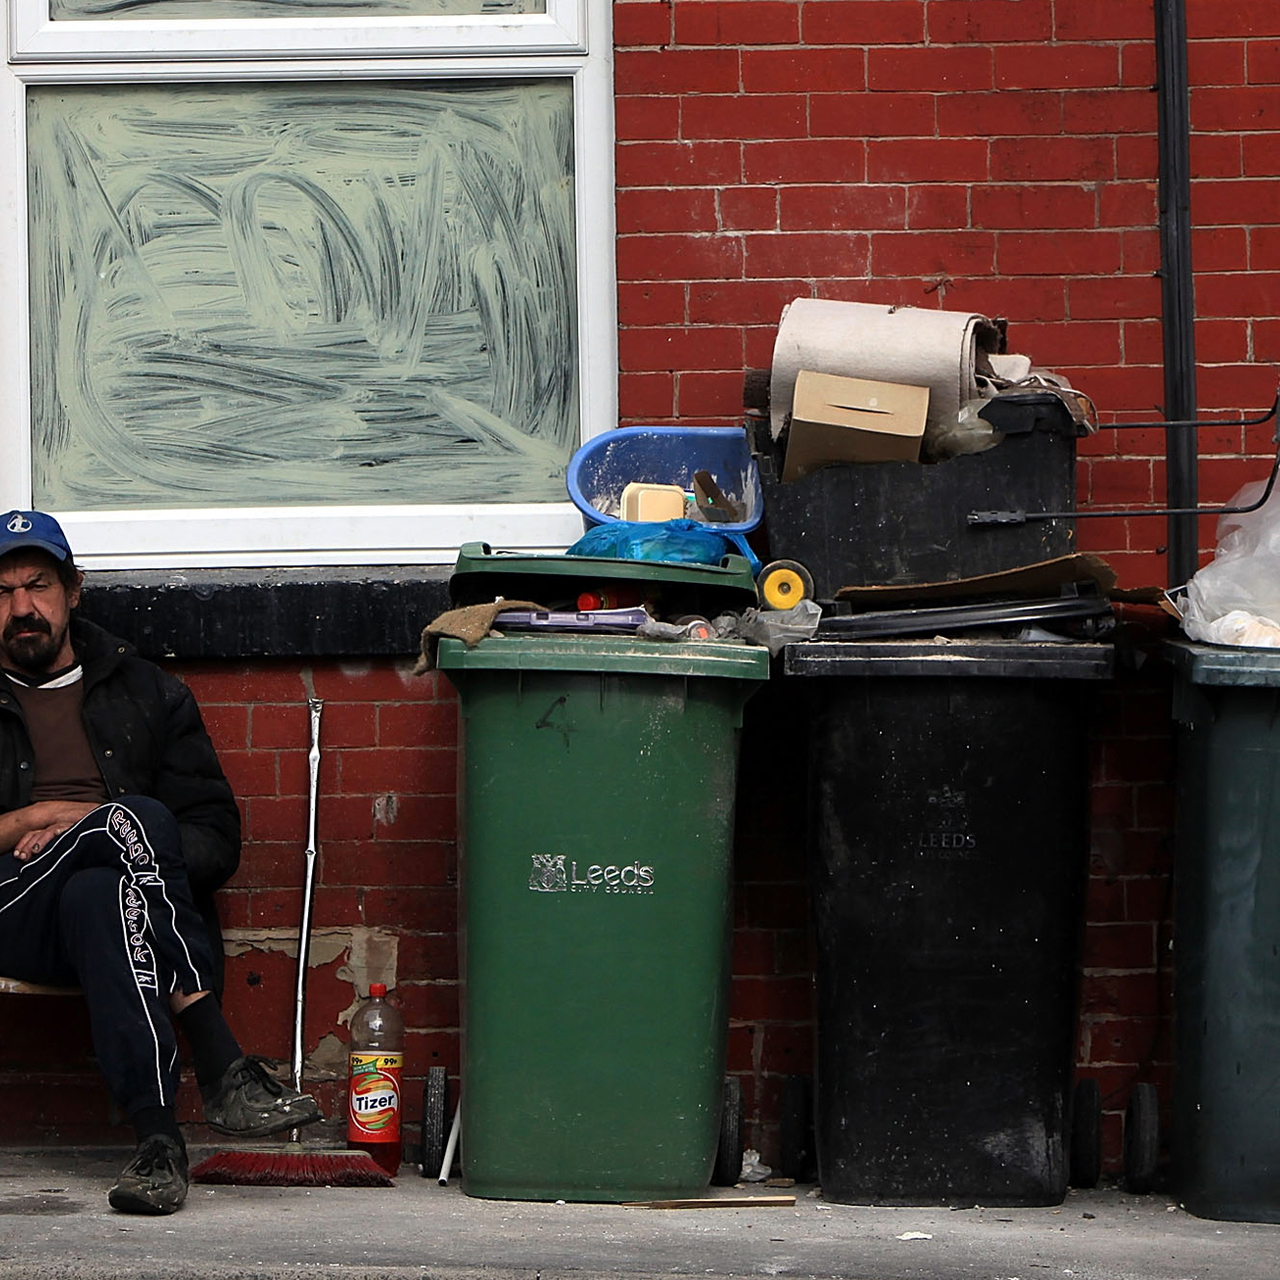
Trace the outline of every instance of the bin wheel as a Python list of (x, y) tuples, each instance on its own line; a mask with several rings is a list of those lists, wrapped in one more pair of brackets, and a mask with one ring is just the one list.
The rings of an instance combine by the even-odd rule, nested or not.
[(742, 1092), (740, 1078), (730, 1076), (725, 1078), (721, 1116), (719, 1140), (711, 1178), (712, 1184), (718, 1186), (733, 1186), (739, 1181), (742, 1169)]
[(1072, 1188), (1091, 1189), (1097, 1186), (1101, 1173), (1101, 1097), (1099, 1084), (1096, 1079), (1084, 1078), (1076, 1083), (1071, 1106), (1069, 1156), (1069, 1181)]
[(814, 595), (814, 584), (811, 574), (801, 563), (791, 560), (775, 560), (764, 566), (756, 578), (758, 595), (762, 604), (771, 609), (784, 610), (792, 607), (804, 599), (812, 599)]
[(437, 1178), (441, 1169), (450, 1121), (448, 1102), (448, 1076), (445, 1066), (431, 1066), (428, 1071), (423, 1094), (421, 1172), (423, 1177)]
[(1153, 1189), (1159, 1148), (1159, 1107), (1156, 1085), (1140, 1082), (1133, 1087), (1125, 1115), (1123, 1135), (1124, 1188), (1131, 1193), (1144, 1194)]

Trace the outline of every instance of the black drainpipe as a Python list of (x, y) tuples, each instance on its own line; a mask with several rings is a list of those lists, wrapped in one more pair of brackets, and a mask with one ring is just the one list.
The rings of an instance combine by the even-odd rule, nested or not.
[[(1190, 119), (1185, 0), (1155, 0), (1156, 32), (1156, 86), (1158, 97), (1159, 186), (1165, 419), (1187, 421), (1197, 418), (1194, 328), (1194, 286), (1191, 249), (1189, 141)], [(1197, 506), (1197, 442), (1194, 428), (1166, 430), (1166, 459), (1167, 507), (1184, 509)], [(1168, 517), (1168, 582), (1171, 587), (1186, 582), (1198, 566), (1198, 518), (1185, 513)]]

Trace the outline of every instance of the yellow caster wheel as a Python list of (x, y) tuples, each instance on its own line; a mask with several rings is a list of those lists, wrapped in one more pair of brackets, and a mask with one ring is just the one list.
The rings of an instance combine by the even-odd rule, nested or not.
[(777, 610), (789, 609), (804, 599), (813, 599), (814, 583), (809, 571), (800, 563), (790, 560), (776, 560), (764, 566), (756, 580), (759, 599), (765, 607)]

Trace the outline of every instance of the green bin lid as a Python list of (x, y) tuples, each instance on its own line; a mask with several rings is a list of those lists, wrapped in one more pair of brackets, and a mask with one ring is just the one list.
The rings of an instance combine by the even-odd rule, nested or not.
[(683, 598), (705, 603), (710, 607), (740, 609), (757, 603), (756, 585), (749, 562), (739, 555), (727, 555), (719, 565), (611, 559), (565, 555), (494, 551), (487, 543), (473, 542), (462, 545), (450, 581), (451, 600), (458, 605), (487, 602), (501, 595), (511, 599), (528, 599), (547, 603), (546, 597), (557, 595), (572, 597), (596, 582), (631, 582), (641, 585), (656, 585)]
[(1228, 686), (1280, 687), (1280, 650), (1265, 648), (1228, 647), (1178, 640), (1165, 642), (1160, 648), (1160, 655), (1172, 664), (1179, 676), (1193, 684)]
[(537, 671), (713, 677), (765, 681), (769, 674), (769, 654), (766, 648), (733, 641), (669, 642), (621, 637), (588, 637), (554, 634), (550, 635), (488, 637), (469, 649), (459, 639), (441, 638), (435, 664), (443, 671)]

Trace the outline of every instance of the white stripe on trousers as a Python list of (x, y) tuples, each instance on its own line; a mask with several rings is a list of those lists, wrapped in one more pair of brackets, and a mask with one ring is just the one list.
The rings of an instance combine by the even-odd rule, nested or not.
[[(21, 880), (26, 869), (39, 865), (40, 874), (32, 877), (27, 885), (7, 902), (0, 903), (0, 913), (16, 905), (43, 880), (60, 869), (63, 862), (76, 853), (81, 839), (97, 833), (107, 834), (119, 850), (121, 867), (130, 881), (138, 887), (159, 887), (159, 899), (167, 909), (167, 919), (162, 920), (175, 946), (172, 950), (184, 958), (191, 980), (199, 985), (204, 982), (177, 927), (177, 913), (164, 881), (156, 868), (158, 864), (154, 851), (145, 839), (145, 828), (127, 807), (115, 802), (109, 802), (97, 807), (76, 824), (54, 839), (42, 854), (7, 880), (0, 883), (0, 891)], [(153, 927), (158, 922), (147, 920)]]
[[(162, 1061), (163, 1041), (157, 1030), (146, 992), (162, 998), (154, 937), (157, 926), (165, 931), (169, 945), (161, 949), (171, 962), (172, 976), (167, 989), (171, 992), (181, 985), (176, 959), (184, 963), (191, 984), (198, 990), (207, 986), (178, 927), (177, 912), (144, 825), (130, 808), (115, 801), (100, 806), (52, 841), (39, 857), (21, 866), (16, 874), (0, 883), (0, 896), (25, 879), (23, 887), (0, 905), (0, 915), (15, 907), (44, 880), (62, 870), (68, 859), (76, 860), (83, 839), (105, 834), (119, 851), (120, 883), (118, 903), (122, 945), (128, 957), (138, 999), (152, 1038), (157, 1095), (161, 1105), (173, 1105), (166, 1079), (177, 1057), (176, 1045), (171, 1053), (167, 1070)], [(109, 860), (93, 858), (84, 862), (84, 867), (110, 866)], [(156, 891), (154, 903), (148, 903), (148, 890)]]

